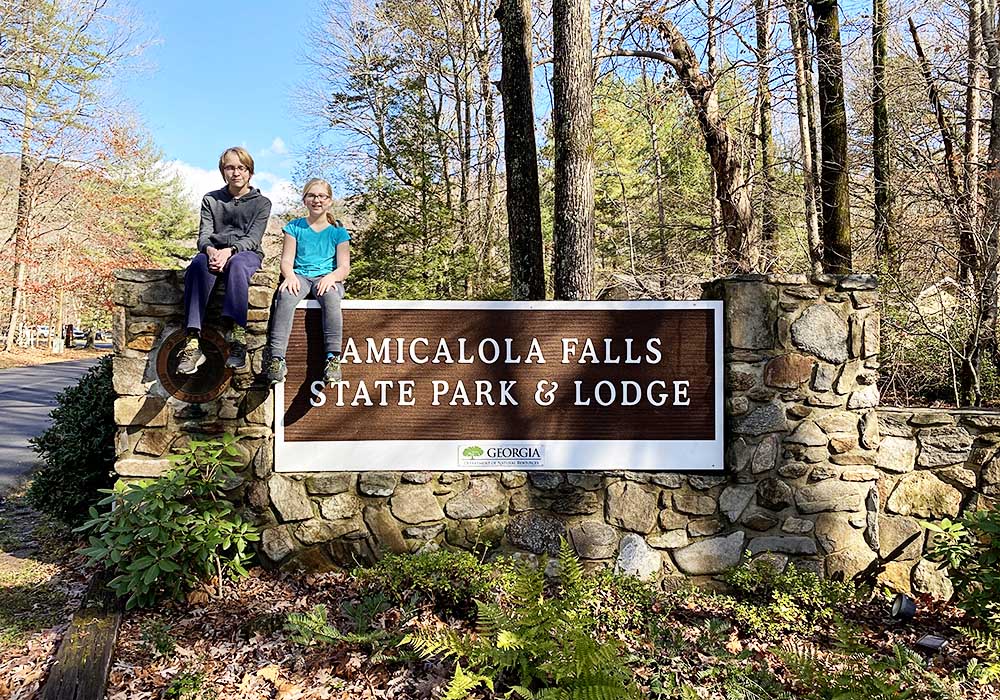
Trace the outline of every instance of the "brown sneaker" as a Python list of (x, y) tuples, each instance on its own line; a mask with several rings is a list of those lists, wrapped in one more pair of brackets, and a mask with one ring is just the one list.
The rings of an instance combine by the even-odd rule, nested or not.
[(177, 373), (187, 375), (195, 374), (199, 368), (207, 359), (200, 349), (200, 339), (196, 336), (191, 336), (186, 341), (179, 355), (180, 360), (177, 367)]

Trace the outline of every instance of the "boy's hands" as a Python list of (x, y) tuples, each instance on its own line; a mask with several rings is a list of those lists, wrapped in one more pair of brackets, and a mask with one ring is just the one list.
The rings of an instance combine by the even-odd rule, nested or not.
[(208, 266), (210, 271), (215, 272), (222, 272), (228, 263), (234, 251), (230, 248), (217, 249), (213, 247), (209, 246), (206, 250), (208, 258)]
[(321, 296), (334, 287), (338, 281), (336, 278), (334, 273), (329, 273), (323, 277), (317, 285), (316, 290), (317, 296)]
[(301, 288), (301, 284), (298, 278), (298, 276), (293, 274), (283, 280), (279, 286), (279, 291), (286, 291), (295, 295), (299, 294)]

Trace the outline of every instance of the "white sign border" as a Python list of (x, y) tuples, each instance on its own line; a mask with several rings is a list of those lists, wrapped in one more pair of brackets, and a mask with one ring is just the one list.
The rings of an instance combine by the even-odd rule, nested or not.
[[(473, 443), (485, 448), (545, 445), (545, 464), (539, 470), (550, 471), (632, 470), (637, 471), (722, 471), (724, 467), (723, 397), (723, 302), (715, 300), (681, 301), (630, 301), (626, 302), (552, 301), (515, 302), (507, 301), (440, 301), (344, 300), (343, 309), (440, 309), (459, 310), (482, 309), (539, 310), (673, 310), (712, 309), (714, 321), (715, 440), (607, 440), (593, 441), (543, 440), (477, 441), (473, 439), (404, 441), (328, 441), (284, 442), (284, 382), (273, 386), (274, 444), (274, 470), (281, 473), (355, 471), (471, 471), (458, 464), (458, 446)], [(320, 308), (316, 300), (304, 300), (296, 308)], [(495, 467), (481, 471), (504, 471)]]

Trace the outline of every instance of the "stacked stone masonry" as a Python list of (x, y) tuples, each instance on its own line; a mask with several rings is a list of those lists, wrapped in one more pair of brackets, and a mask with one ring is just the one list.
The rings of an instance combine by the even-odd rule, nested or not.
[(258, 272), (251, 287), (250, 368), (234, 374), (230, 387), (211, 403), (189, 404), (168, 396), (156, 380), (155, 357), (160, 341), (181, 326), (182, 272), (132, 270), (118, 273), (115, 372), (118, 472), (123, 479), (156, 475), (167, 467), (166, 455), (194, 435), (238, 434), (246, 466), (237, 493), (264, 529), (260, 554), (272, 564), (312, 571), (372, 559), (386, 552), (418, 552), (445, 546), (467, 548), (488, 545), (529, 557), (556, 552), (561, 536), (592, 566), (609, 566), (645, 578), (714, 576), (747, 557), (765, 556), (834, 576), (851, 577), (916, 533), (919, 537), (885, 568), (882, 578), (898, 589), (947, 596), (949, 581), (923, 557), (928, 543), (919, 521), (950, 517), (1000, 495), (1000, 414), (878, 409), (879, 314), (875, 279), (867, 276), (751, 276), (720, 279), (705, 286), (704, 296), (725, 303), (726, 473), (685, 474), (662, 472), (444, 472), (274, 473), (270, 391), (260, 375), (268, 312), (276, 276)]

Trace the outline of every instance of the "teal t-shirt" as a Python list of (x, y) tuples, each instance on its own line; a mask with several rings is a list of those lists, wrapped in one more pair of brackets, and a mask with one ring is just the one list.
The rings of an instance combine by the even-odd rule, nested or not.
[(347, 230), (341, 226), (330, 225), (318, 232), (312, 229), (305, 218), (298, 218), (287, 223), (283, 229), (284, 233), (296, 239), (296, 249), (293, 270), (296, 274), (311, 277), (326, 275), (337, 268), (336, 251), (337, 244), (351, 240)]

